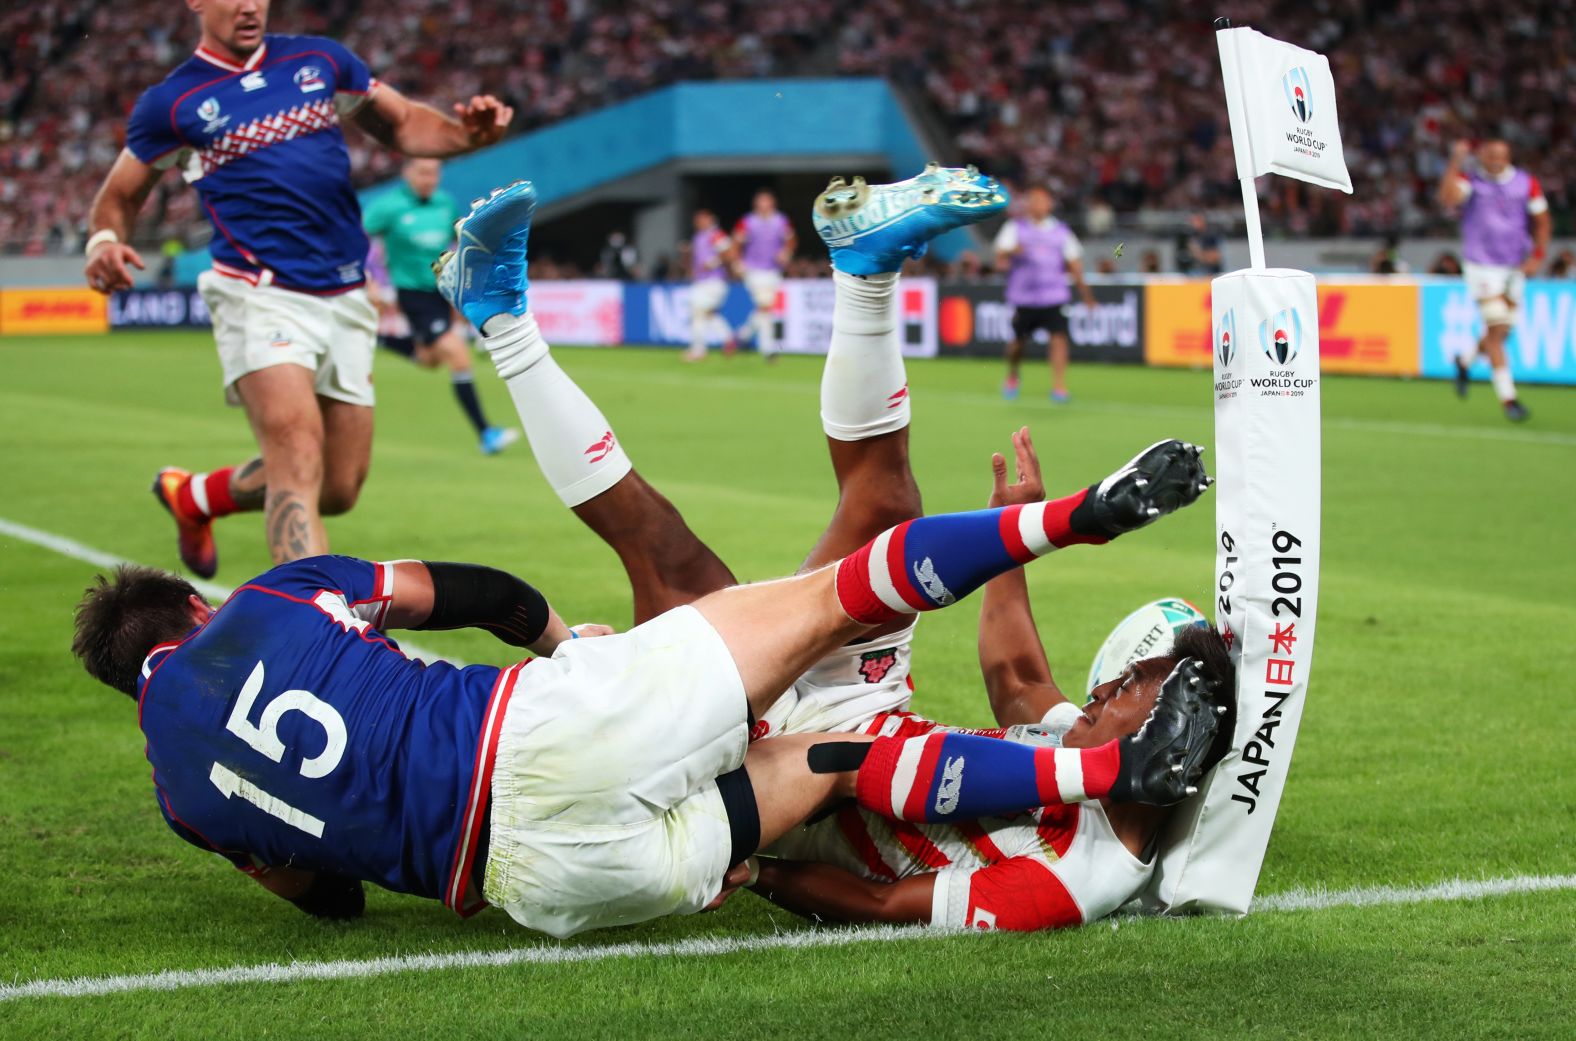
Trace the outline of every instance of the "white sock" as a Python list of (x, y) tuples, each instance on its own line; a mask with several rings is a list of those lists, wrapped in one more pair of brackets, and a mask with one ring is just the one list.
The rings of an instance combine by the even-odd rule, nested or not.
[(821, 413), (824, 432), (835, 440), (858, 441), (906, 428), (911, 418), (905, 366), (901, 355), (897, 290), (900, 276), (896, 273), (859, 277), (833, 270), (835, 298), (830, 345), (821, 383)]
[(520, 316), (500, 315), (488, 320), (482, 340), (511, 395), (539, 469), (566, 506), (574, 507), (606, 491), (631, 471), (631, 463), (600, 410), (563, 371), (551, 355), (532, 314)]
[(1517, 399), (1517, 393), (1514, 381), (1508, 366), (1493, 368), (1492, 373), (1492, 384), (1496, 395), (1502, 403)]
[(775, 353), (776, 347), (774, 336), (774, 322), (772, 312), (762, 309), (756, 311), (752, 317), (752, 323), (754, 327), (758, 352), (764, 355)]
[(692, 314), (691, 321), (691, 329), (690, 352), (697, 355), (703, 353), (707, 350), (708, 335), (712, 316), (704, 314)]

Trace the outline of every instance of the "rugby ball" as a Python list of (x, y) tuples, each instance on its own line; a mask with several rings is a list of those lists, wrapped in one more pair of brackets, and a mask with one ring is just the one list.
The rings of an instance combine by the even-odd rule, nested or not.
[(1167, 598), (1154, 601), (1133, 611), (1112, 630), (1096, 654), (1088, 676), (1088, 691), (1121, 675), (1132, 662), (1163, 653), (1169, 649), (1177, 633), (1192, 626), (1209, 624), (1203, 614), (1188, 601), (1178, 598)]

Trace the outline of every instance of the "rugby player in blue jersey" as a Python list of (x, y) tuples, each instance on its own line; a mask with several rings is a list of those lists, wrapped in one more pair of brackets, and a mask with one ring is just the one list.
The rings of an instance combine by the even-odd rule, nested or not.
[[(1208, 485), (1195, 448), (1173, 440), (1153, 446), (1104, 481), (1057, 500), (905, 521), (821, 569), (780, 581), (722, 588), (616, 635), (576, 639), (540, 593), (515, 576), (473, 565), (318, 556), (284, 564), (244, 585), (216, 610), (176, 575), (128, 566), (90, 589), (78, 609), (75, 652), (93, 676), (135, 698), (162, 814), (182, 839), (221, 855), (314, 915), (345, 917), (361, 913), (363, 881), (439, 899), (463, 913), (494, 902), (523, 924), (558, 936), (700, 910), (724, 892), (730, 870), (797, 824), (843, 798), (895, 820), (934, 823), (1100, 799), (1167, 804), (1183, 798), (1199, 775), (1216, 733), (1216, 689), (1193, 660), (1145, 680), (1157, 693), (1145, 726), (1130, 737), (1101, 719), (1101, 742), (1078, 748), (1034, 747), (956, 732), (907, 735), (789, 735), (748, 743), (751, 726), (810, 667), (849, 641), (922, 612), (951, 605), (991, 579), (1064, 546), (1104, 543), (1195, 501)], [(507, 381), (547, 355), (525, 301), (525, 244), (536, 195), (527, 183), (493, 193), (459, 228), (459, 248), (440, 271), (439, 286), (478, 329)], [(877, 266), (914, 253), (932, 236), (1000, 210), (1001, 193), (983, 178), (978, 184), (869, 190), (839, 207), (848, 245)], [(388, 630), (479, 627), (545, 656), (506, 667), (427, 665), (404, 657)]]
[(321, 518), (351, 509), (369, 469), (373, 419), (372, 367), (377, 316), (364, 288), (367, 249), (340, 121), (348, 120), (380, 142), (409, 156), (451, 157), (498, 141), (512, 120), (512, 109), (490, 96), (475, 96), (448, 115), (409, 99), (374, 78), (360, 58), (335, 41), (317, 37), (265, 34), (269, 0), (187, 0), (200, 21), (201, 38), (195, 54), (140, 97), (128, 121), (126, 143), (92, 205), (85, 275), (91, 287), (105, 294), (133, 286), (129, 268), (145, 266), (128, 241), (138, 212), (158, 179), (173, 167), (196, 189), (213, 227), (212, 266), (198, 281), (213, 322), (226, 399), (244, 407), (262, 455), (248, 462), (200, 474), (168, 467), (155, 478), (153, 493), (176, 520), (181, 561), (199, 576), (212, 577), (218, 564), (210, 522), (226, 513), (264, 509), (268, 546), (276, 563), (325, 552), (328, 545)]

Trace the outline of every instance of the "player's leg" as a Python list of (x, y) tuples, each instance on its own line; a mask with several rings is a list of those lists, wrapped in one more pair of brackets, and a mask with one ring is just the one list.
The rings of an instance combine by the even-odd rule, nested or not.
[(711, 330), (711, 321), (715, 314), (716, 306), (713, 301), (714, 295), (714, 281), (709, 279), (692, 283), (690, 293), (691, 328), (690, 333), (690, 344), (683, 356), (684, 360), (692, 362), (703, 360), (708, 354), (708, 341)]
[(1019, 334), (1016, 312), (1013, 321), (1013, 332), (1006, 345), (1005, 354), (1007, 373), (1002, 389), (1003, 398), (1014, 401), (1020, 394), (1021, 364), (1024, 351), (1024, 337)]
[(318, 510), (324, 475), (324, 418), (316, 399), (313, 371), (294, 364), (281, 364), (250, 372), (235, 382), (235, 389), (243, 404), (261, 452), (266, 488), (264, 500), (266, 539), (275, 564), (324, 553), (328, 546)]
[(1492, 386), (1507, 419), (1516, 422), (1524, 421), (1531, 416), (1518, 399), (1516, 386), (1509, 365), (1506, 344), (1517, 318), (1520, 301), (1524, 288), (1524, 277), (1519, 271), (1511, 269), (1502, 272), (1502, 282), (1494, 288), (1500, 290), (1498, 295), (1478, 302), (1487, 327), (1479, 349), (1490, 361)]
[[(495, 257), (493, 271), (518, 272), (518, 281), (509, 283), (509, 299), (468, 300), (455, 290), (457, 259), (446, 258), (441, 283), (483, 333), (482, 342), (514, 401), (539, 468), (562, 502), (617, 553), (629, 575), (637, 624), (737, 581), (725, 564), (690, 530), (675, 507), (637, 473), (605, 415), (557, 363), (527, 306), (523, 263), (535, 193), (526, 184), (495, 195), (471, 214), (463, 228), (474, 222)], [(502, 230), (495, 230), (486, 222), (500, 220)]]
[(1195, 501), (1211, 483), (1200, 462), (1200, 448), (1170, 440), (1151, 447), (1099, 484), (1056, 500), (962, 513), (921, 517), (884, 532), (835, 565), (794, 578), (721, 590), (696, 602), (695, 606), (720, 635), (734, 658), (753, 710), (760, 716), (790, 684), (817, 661), (853, 637), (924, 611), (950, 606), (991, 579), (1059, 548), (1076, 544), (1101, 544)]
[(1070, 343), (1064, 320), (1061, 329), (1050, 332), (1049, 357), (1052, 379), (1051, 400), (1056, 403), (1066, 403), (1069, 399), (1066, 379), (1069, 359)]
[(497, 454), (519, 440), (519, 433), (515, 428), (494, 426), (489, 422), (477, 393), (470, 347), (457, 328), (451, 325), (433, 342), (433, 349), (449, 373), (452, 391), (461, 410), (473, 428), (483, 453), (489, 455)]
[(338, 516), (349, 512), (355, 506), (370, 469), (374, 422), (374, 409), (369, 406), (348, 403), (330, 398), (318, 397), (323, 427), (323, 478), (319, 501), (321, 516)]
[(885, 529), (922, 514), (921, 496), (911, 468), (908, 449), (911, 406), (901, 349), (898, 304), (899, 275), (894, 271), (860, 278), (834, 270), (834, 303), (831, 338), (821, 384), (821, 419), (840, 496), (830, 522), (801, 568), (809, 571), (844, 557)]

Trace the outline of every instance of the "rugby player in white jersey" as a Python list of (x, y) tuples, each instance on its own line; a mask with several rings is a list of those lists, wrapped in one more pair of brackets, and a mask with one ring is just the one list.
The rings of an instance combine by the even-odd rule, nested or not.
[[(817, 823), (790, 832), (770, 851), (783, 859), (763, 859), (731, 876), (734, 888), (758, 870), (757, 891), (796, 911), (848, 921), (912, 921), (1030, 929), (1076, 924), (1108, 914), (1141, 891), (1152, 867), (1149, 846), (1164, 816), (1163, 809), (1087, 803), (946, 826), (897, 821), (849, 805)], [(910, 406), (900, 344), (895, 271), (856, 276), (834, 267), (835, 299), (832, 336), (821, 389), (822, 420), (840, 495), (832, 519), (800, 569), (804, 574), (843, 558), (882, 533), (922, 515), (921, 498), (907, 456)], [(638, 474), (602, 414), (546, 354), (537, 391), (515, 397), (536, 459), (561, 499), (618, 554), (630, 577), (637, 625), (736, 581), (726, 564), (688, 528), (676, 509)], [(1148, 715), (1157, 683), (1184, 657), (1204, 661), (1212, 682), (1231, 684), (1231, 665), (1218, 634), (1203, 629), (1096, 688), (1081, 713), (1054, 683), (1032, 613), (1023, 572), (1017, 569), (986, 584), (980, 624), (980, 663), (997, 728), (972, 732), (1037, 744), (1091, 747), (1136, 729)], [(912, 618), (857, 639), (820, 660), (752, 723), (751, 739), (843, 731), (906, 738), (952, 730), (909, 712)], [(1033, 443), (1024, 429), (1012, 437), (1019, 479), (1009, 485), (1005, 458), (994, 456), (992, 508), (1042, 502), (1045, 496)], [(831, 225), (824, 203), (818, 207), (817, 227)]]
[(201, 474), (168, 467), (156, 476), (152, 492), (176, 522), (180, 560), (205, 579), (218, 569), (211, 521), (230, 513), (263, 510), (269, 550), (275, 563), (323, 553), (328, 544), (321, 517), (346, 512), (355, 504), (370, 466), (374, 397), (371, 376), (377, 317), (364, 285), (367, 251), (340, 121), (349, 120), (384, 145), (411, 156), (444, 157), (465, 153), (501, 139), (513, 112), (491, 95), (473, 97), (450, 115), (413, 101), (376, 79), (360, 58), (333, 39), (265, 33), (270, 0), (187, 0), (202, 30), (196, 53), (140, 97), (126, 124), (126, 143), (92, 204), (85, 274), (90, 288), (105, 294), (132, 287), (130, 268), (144, 265), (129, 241), (137, 215), (157, 181), (175, 167), (195, 189), (213, 226), (212, 268), (197, 281), (213, 321), (226, 401), (245, 408), (261, 457)]

